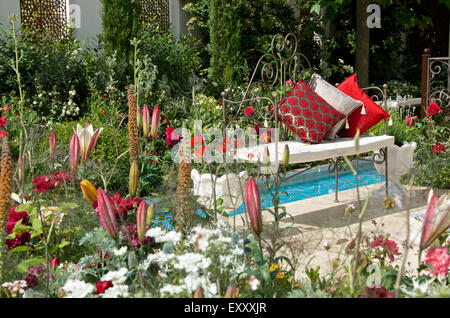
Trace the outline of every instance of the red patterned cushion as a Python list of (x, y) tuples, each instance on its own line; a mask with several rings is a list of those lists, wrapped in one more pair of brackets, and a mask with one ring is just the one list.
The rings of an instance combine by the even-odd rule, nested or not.
[(358, 85), (356, 74), (353, 74), (337, 87), (339, 90), (351, 97), (362, 102), (364, 105), (366, 111), (365, 115), (361, 114), (362, 106), (351, 114), (348, 116), (349, 128), (342, 128), (338, 133), (339, 136), (344, 137), (354, 137), (359, 127), (361, 134), (368, 130), (382, 120), (391, 117), (388, 113), (374, 102)]
[(307, 85), (302, 78), (293, 89), (279, 104), (279, 111), (278, 120), (282, 122), (304, 142), (313, 144), (320, 143), (323, 138), (336, 123), (345, 118), (345, 114), (342, 114), (330, 105)]

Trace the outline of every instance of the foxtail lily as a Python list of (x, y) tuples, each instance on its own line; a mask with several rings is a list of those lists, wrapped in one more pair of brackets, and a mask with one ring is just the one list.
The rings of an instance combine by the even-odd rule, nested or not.
[(74, 133), (70, 142), (69, 151), (69, 159), (70, 169), (73, 177), (74, 176), (75, 177), (77, 173), (79, 159), (80, 153), (80, 145), (78, 136), (74, 131)]
[(145, 233), (147, 221), (147, 207), (145, 201), (141, 201), (141, 202), (138, 208), (136, 217), (138, 238), (142, 245), (143, 244), (144, 244), (145, 237)]
[(97, 199), (97, 191), (95, 188), (89, 181), (85, 179), (80, 184), (81, 189), (86, 200), (92, 205)]
[(97, 194), (98, 192), (98, 208), (101, 222), (103, 227), (114, 240), (117, 240), (119, 235), (119, 230), (116, 219), (113, 206), (111, 202), (106, 194), (103, 189), (99, 188)]
[(259, 236), (262, 230), (262, 222), (261, 209), (260, 194), (256, 183), (253, 177), (250, 177), (246, 184), (245, 195), (245, 201), (252, 228), (255, 234)]
[(87, 124), (85, 128), (78, 124), (77, 127), (76, 133), (78, 136), (80, 145), (82, 162), (86, 163), (89, 158), (98, 138), (99, 135), (104, 128), (99, 128), (94, 132), (92, 124)]
[(147, 225), (150, 227), (152, 225), (155, 214), (154, 203), (151, 203), (148, 208), (147, 211)]
[(289, 146), (286, 144), (284, 148), (283, 159), (282, 165), (283, 165), (284, 170), (286, 170), (288, 166), (290, 157), (290, 153)]
[(155, 137), (158, 130), (160, 124), (161, 114), (161, 113), (160, 109), (158, 105), (156, 105), (153, 110), (152, 119), (151, 132), (151, 136), (154, 137)]
[(142, 122), (143, 136), (146, 137), (147, 137), (150, 131), (150, 113), (147, 105), (144, 105), (142, 112)]

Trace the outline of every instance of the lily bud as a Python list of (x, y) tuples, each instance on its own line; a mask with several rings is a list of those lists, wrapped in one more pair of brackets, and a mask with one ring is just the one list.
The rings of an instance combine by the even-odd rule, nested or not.
[(143, 109), (142, 120), (143, 132), (143, 136), (146, 137), (149, 135), (150, 129), (150, 114), (147, 105), (144, 105)]
[(143, 244), (144, 244), (145, 237), (145, 233), (147, 221), (147, 207), (145, 201), (141, 201), (141, 202), (138, 208), (136, 217), (138, 238), (142, 245)]
[(156, 105), (153, 110), (152, 119), (151, 136), (154, 137), (155, 137), (159, 127), (160, 123), (161, 113), (160, 109), (158, 105)]
[(139, 179), (139, 170), (138, 163), (134, 161), (131, 165), (130, 167), (129, 178), (129, 193), (131, 197), (135, 197), (136, 196)]
[[(137, 107), (137, 113), (136, 120), (137, 126), (140, 132), (143, 128), (143, 111), (141, 107)], [(147, 105), (143, 106), (146, 107), (146, 106)]]
[(262, 173), (266, 175), (267, 175), (271, 174), (270, 167), (270, 155), (268, 147), (265, 147), (263, 154), (263, 162)]
[(202, 287), (198, 287), (195, 291), (194, 294), (194, 298), (204, 298), (204, 291)]
[(74, 133), (70, 142), (69, 151), (69, 158), (70, 170), (73, 176), (75, 177), (77, 173), (78, 164), (80, 155), (80, 147), (78, 135), (74, 132)]
[(253, 177), (250, 177), (246, 184), (245, 195), (245, 201), (248, 213), (254, 233), (259, 236), (262, 230), (262, 222), (261, 209), (260, 194), (256, 183)]
[(97, 198), (97, 191), (93, 185), (87, 180), (85, 178), (80, 184), (81, 189), (86, 200), (92, 205)]
[(113, 206), (103, 189), (99, 188), (98, 191), (98, 208), (101, 221), (102, 225), (111, 237), (116, 241), (119, 235), (119, 230), (116, 219)]
[(228, 288), (224, 297), (227, 298), (238, 298), (238, 296), (237, 287), (233, 285), (230, 285)]
[(51, 157), (53, 158), (56, 150), (57, 140), (56, 134), (55, 131), (52, 130), (52, 131), (49, 138), (49, 152)]
[(154, 203), (150, 204), (147, 210), (147, 223), (149, 227), (152, 225), (155, 215)]
[(283, 158), (283, 162), (282, 164), (284, 169), (286, 170), (288, 166), (290, 157), (290, 153), (289, 146), (286, 144), (284, 148)]
[(19, 156), (17, 165), (18, 173), (18, 180), (21, 185), (24, 179), (24, 166), (23, 157), (21, 156)]

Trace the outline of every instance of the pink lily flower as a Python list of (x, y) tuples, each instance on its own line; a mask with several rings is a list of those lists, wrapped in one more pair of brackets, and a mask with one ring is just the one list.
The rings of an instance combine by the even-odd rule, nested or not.
[(106, 194), (103, 189), (99, 188), (97, 192), (98, 196), (97, 201), (98, 199), (98, 208), (101, 221), (102, 225), (111, 237), (115, 240), (117, 240), (119, 235), (119, 227), (118, 227), (114, 211), (114, 207)]
[[(431, 191), (430, 192), (427, 209), (425, 215), (423, 225), (421, 238), (420, 245), (420, 249), (423, 250), (430, 246), (436, 239), (450, 227), (450, 204), (448, 204), (446, 196), (442, 196), (438, 201), (438, 196)], [(443, 215), (438, 221), (436, 212)]]
[(57, 139), (55, 131), (52, 130), (52, 131), (49, 138), (49, 148), (50, 156), (53, 157), (55, 153), (57, 143)]
[(151, 136), (154, 137), (155, 137), (160, 124), (161, 116), (161, 111), (158, 105), (156, 105), (153, 110), (152, 118), (151, 131)]
[(145, 201), (141, 201), (141, 202), (138, 208), (136, 217), (138, 238), (142, 245), (143, 243), (144, 245), (145, 237), (145, 233), (147, 218), (147, 207)]
[(259, 236), (262, 230), (262, 220), (261, 209), (260, 194), (256, 183), (253, 177), (250, 177), (246, 184), (245, 195), (245, 201), (252, 228), (255, 234)]
[(99, 128), (94, 132), (93, 128), (91, 124), (87, 124), (85, 128), (78, 124), (77, 127), (76, 133), (78, 136), (80, 145), (81, 153), (81, 158), (84, 163), (87, 162), (96, 143), (99, 135), (104, 128)]
[(73, 176), (76, 176), (77, 172), (78, 165), (80, 153), (80, 145), (78, 136), (74, 131), (74, 133), (70, 142), (69, 151), (69, 159), (70, 169)]

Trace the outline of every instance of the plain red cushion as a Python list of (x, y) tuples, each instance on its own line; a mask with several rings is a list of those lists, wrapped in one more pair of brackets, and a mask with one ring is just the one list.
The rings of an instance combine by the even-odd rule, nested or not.
[(315, 92), (301, 79), (293, 89), (278, 105), (278, 119), (282, 122), (304, 142), (313, 144), (320, 143), (323, 138), (336, 123), (345, 118), (345, 116), (330, 105), (321, 97)]
[(339, 90), (351, 97), (362, 102), (366, 109), (366, 115), (361, 115), (362, 106), (356, 109), (352, 114), (348, 116), (349, 129), (342, 128), (337, 134), (341, 137), (355, 137), (358, 128), (360, 129), (360, 133), (363, 133), (381, 121), (390, 117), (388, 113), (374, 102), (358, 85), (356, 74), (353, 74), (337, 87)]

